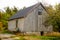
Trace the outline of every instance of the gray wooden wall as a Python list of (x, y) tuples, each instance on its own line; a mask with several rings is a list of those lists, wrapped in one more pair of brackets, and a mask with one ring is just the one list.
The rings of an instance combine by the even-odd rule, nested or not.
[(8, 22), (8, 30), (12, 31), (16, 31), (16, 20), (12, 20)]
[[(33, 11), (28, 14), (27, 17), (25, 18), (25, 21), (24, 21), (24, 31), (26, 31), (26, 32), (40, 32), (41, 31), (47, 32), (49, 30), (51, 32), (53, 31), (53, 27), (52, 26), (50, 26), (47, 28), (43, 24), (48, 16), (48, 13), (41, 6), (39, 6), (33, 10)], [(41, 8), (44, 10), (42, 11), (42, 15), (38, 15), (38, 9), (41, 9)], [(51, 28), (51, 29), (50, 28)], [(50, 29), (50, 30), (49, 29)]]

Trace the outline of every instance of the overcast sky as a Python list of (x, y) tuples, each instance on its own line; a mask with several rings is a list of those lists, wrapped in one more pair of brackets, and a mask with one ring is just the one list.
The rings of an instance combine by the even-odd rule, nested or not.
[[(39, 1), (35, 0), (0, 0), (0, 9), (5, 9), (3, 8), (10, 6), (8, 7), (12, 7), (15, 6), (19, 8), (23, 8), (24, 6), (28, 7), (32, 5), (37, 3)], [(60, 3), (60, 0), (42, 0), (44, 1), (38, 0), (41, 2), (45, 2), (49, 4), (54, 5), (57, 3)]]

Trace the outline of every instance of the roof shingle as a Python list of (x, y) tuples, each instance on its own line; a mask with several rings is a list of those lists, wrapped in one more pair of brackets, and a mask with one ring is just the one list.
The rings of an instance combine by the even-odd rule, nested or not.
[[(27, 8), (21, 10), (16, 13), (16, 14), (9, 18), (9, 20), (11, 20), (23, 17), (27, 15), (28, 13), (26, 12), (28, 12), (34, 7), (38, 4), (38, 3), (34, 5)], [(41, 2), (40, 5), (42, 5)]]
[(8, 19), (10, 20), (22, 17), (26, 16), (28, 11), (30, 11), (35, 5), (32, 6), (24, 9), (23, 9), (19, 11), (14, 15), (10, 18)]

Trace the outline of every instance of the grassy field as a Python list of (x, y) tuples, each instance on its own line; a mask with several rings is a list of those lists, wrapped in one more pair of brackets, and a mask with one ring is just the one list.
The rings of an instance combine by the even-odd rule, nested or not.
[[(33, 35), (24, 35), (16, 34), (16, 36), (11, 36), (11, 38), (14, 38), (16, 40), (60, 40), (60, 33), (56, 32), (52, 32), (54, 33), (49, 33), (46, 35), (42, 36), (38, 35), (40, 36), (35, 35), (31, 34)], [(12, 34), (10, 32), (6, 31), (2, 32), (5, 34), (5, 33)]]
[(33, 38), (37, 38), (43, 40), (60, 40), (60, 37), (56, 37), (46, 36), (32, 36)]
[(11, 38), (15, 38), (17, 40), (60, 40), (60, 37), (54, 37), (42, 36), (16, 36)]

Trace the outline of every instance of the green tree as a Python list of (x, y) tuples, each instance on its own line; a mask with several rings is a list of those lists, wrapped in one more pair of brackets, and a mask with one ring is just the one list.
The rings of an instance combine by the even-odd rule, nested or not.
[(60, 4), (59, 4), (55, 6), (55, 9), (51, 8), (52, 7), (47, 8), (48, 12), (49, 12), (49, 16), (45, 22), (47, 25), (52, 25), (54, 29), (54, 31), (59, 31), (60, 33)]
[(5, 10), (5, 12), (0, 12), (0, 22), (4, 23), (3, 24), (3, 26), (6, 30), (8, 26), (8, 19), (18, 11), (18, 9), (16, 7), (12, 8), (6, 7)]

